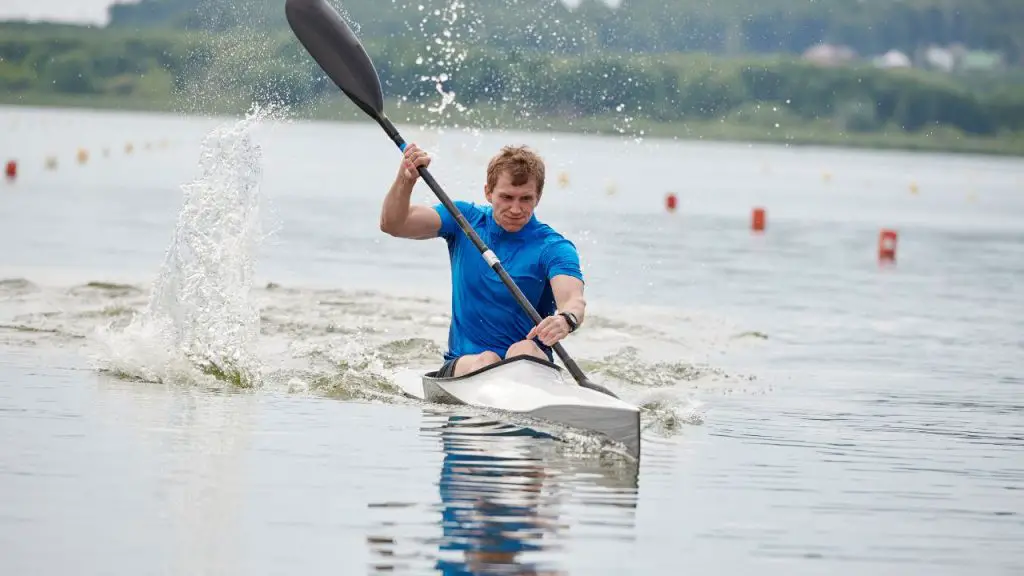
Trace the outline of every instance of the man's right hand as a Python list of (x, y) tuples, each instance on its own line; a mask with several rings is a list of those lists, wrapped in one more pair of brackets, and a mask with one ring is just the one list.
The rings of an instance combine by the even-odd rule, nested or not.
[(421, 149), (414, 143), (409, 143), (404, 152), (399, 174), (411, 183), (419, 179), (418, 166), (428, 167), (431, 160), (430, 156), (425, 151)]

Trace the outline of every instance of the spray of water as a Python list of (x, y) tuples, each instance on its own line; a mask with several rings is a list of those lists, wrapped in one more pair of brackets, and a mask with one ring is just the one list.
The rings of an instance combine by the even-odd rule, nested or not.
[(105, 344), (101, 368), (125, 377), (149, 381), (229, 384), (250, 388), (260, 383), (260, 364), (254, 351), (260, 331), (259, 312), (250, 299), (254, 268), (253, 255), (261, 239), (259, 186), (261, 173), (261, 152), (251, 139), (252, 130), (276, 111), (254, 107), (243, 119), (219, 126), (204, 139), (200, 158), (201, 176), (183, 187), (184, 201), (171, 241), (147, 306), (121, 330), (109, 325), (99, 329), (98, 339)]
[[(394, 9), (419, 14), (419, 21), (408, 26), (408, 31), (422, 46), (414, 62), (421, 72), (416, 78), (419, 85), (410, 91), (421, 95), (412, 104), (418, 110), (405, 119), (410, 122), (418, 121), (423, 129), (435, 128), (439, 133), (449, 127), (473, 133), (489, 128), (551, 127), (554, 122), (575, 129), (588, 130), (586, 121), (576, 129), (577, 104), (562, 102), (544, 85), (551, 83), (550, 71), (532, 56), (535, 52), (572, 54), (581, 50), (581, 40), (575, 31), (579, 24), (570, 16), (581, 2), (522, 3), (518, 0), (502, 0), (505, 12), (462, 0), (392, 0)], [(632, 107), (620, 102), (610, 113), (608, 128), (624, 137), (624, 143), (641, 144), (646, 132), (637, 124), (645, 106)], [(593, 78), (585, 75), (580, 79), (591, 88), (580, 91), (580, 99), (616, 102), (623, 88), (630, 89), (640, 80), (626, 77)], [(515, 46), (499, 56), (490, 78), (480, 77), (480, 63), (475, 61), (481, 48), (493, 44), (483, 38), (510, 33)], [(576, 66), (568, 55), (569, 61), (553, 63), (555, 67)], [(408, 101), (408, 95), (399, 97), (398, 108)], [(585, 27), (588, 39), (598, 32)], [(604, 2), (614, 9), (619, 2)]]
[(415, 11), (421, 15), (418, 24), (418, 33), (424, 40), (423, 51), (415, 60), (416, 65), (425, 68), (428, 72), (417, 77), (420, 82), (428, 83), (440, 98), (436, 104), (421, 102), (418, 107), (431, 113), (427, 124), (441, 123), (458, 125), (458, 118), (453, 118), (453, 114), (466, 114), (472, 110), (457, 100), (457, 95), (451, 84), (457, 77), (468, 55), (470, 46), (476, 41), (477, 27), (474, 23), (474, 16), (462, 0), (444, 0), (444, 7), (431, 8), (415, 0)]

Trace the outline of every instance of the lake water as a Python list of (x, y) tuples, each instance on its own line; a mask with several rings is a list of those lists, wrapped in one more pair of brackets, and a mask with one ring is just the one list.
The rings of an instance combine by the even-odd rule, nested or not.
[[(433, 173), (452, 198), (481, 201), (485, 162), (504, 142), (533, 144), (548, 160), (548, 183), (537, 215), (578, 243), (587, 277), (588, 322), (564, 344), (588, 375), (643, 408), (643, 450), (639, 465), (581, 432), (557, 440), (532, 434), (496, 435), (507, 426), (485, 414), (418, 403), (392, 394), (394, 373), (437, 367), (447, 331), (449, 276), (444, 242), (393, 240), (377, 230), (380, 202), (397, 168), (398, 152), (377, 126), (2, 107), (0, 115), (0, 160), (19, 159), (18, 180), (0, 183), (0, 569), (4, 574), (352, 574), (356, 573), (737, 574), (1017, 574), (1024, 565), (1024, 161), (1017, 159), (599, 137), (401, 128), (405, 137), (435, 152)], [(879, 263), (876, 244), (883, 227), (899, 231), (896, 263)], [(749, 231), (754, 206), (768, 211), (764, 234)], [(200, 368), (212, 362), (249, 387), (239, 387)], [(420, 184), (414, 201), (432, 202), (432, 193)], [(665, 211), (667, 193), (677, 194), (678, 210)]]

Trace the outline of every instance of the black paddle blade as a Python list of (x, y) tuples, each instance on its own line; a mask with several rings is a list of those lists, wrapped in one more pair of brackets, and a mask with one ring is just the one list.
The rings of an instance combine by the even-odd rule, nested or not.
[(286, 0), (285, 5), (286, 18), (295, 35), (314, 59), (341, 90), (358, 106), (371, 117), (378, 119), (383, 116), (383, 96), (379, 78), (372, 62), (354, 33), (336, 10), (324, 0)]

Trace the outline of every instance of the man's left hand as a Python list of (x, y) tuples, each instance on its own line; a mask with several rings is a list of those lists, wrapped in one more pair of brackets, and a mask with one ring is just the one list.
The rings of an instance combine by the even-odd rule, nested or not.
[(558, 315), (555, 315), (545, 318), (529, 332), (526, 339), (530, 340), (536, 337), (545, 345), (550, 347), (564, 338), (570, 333), (569, 324), (565, 317)]

